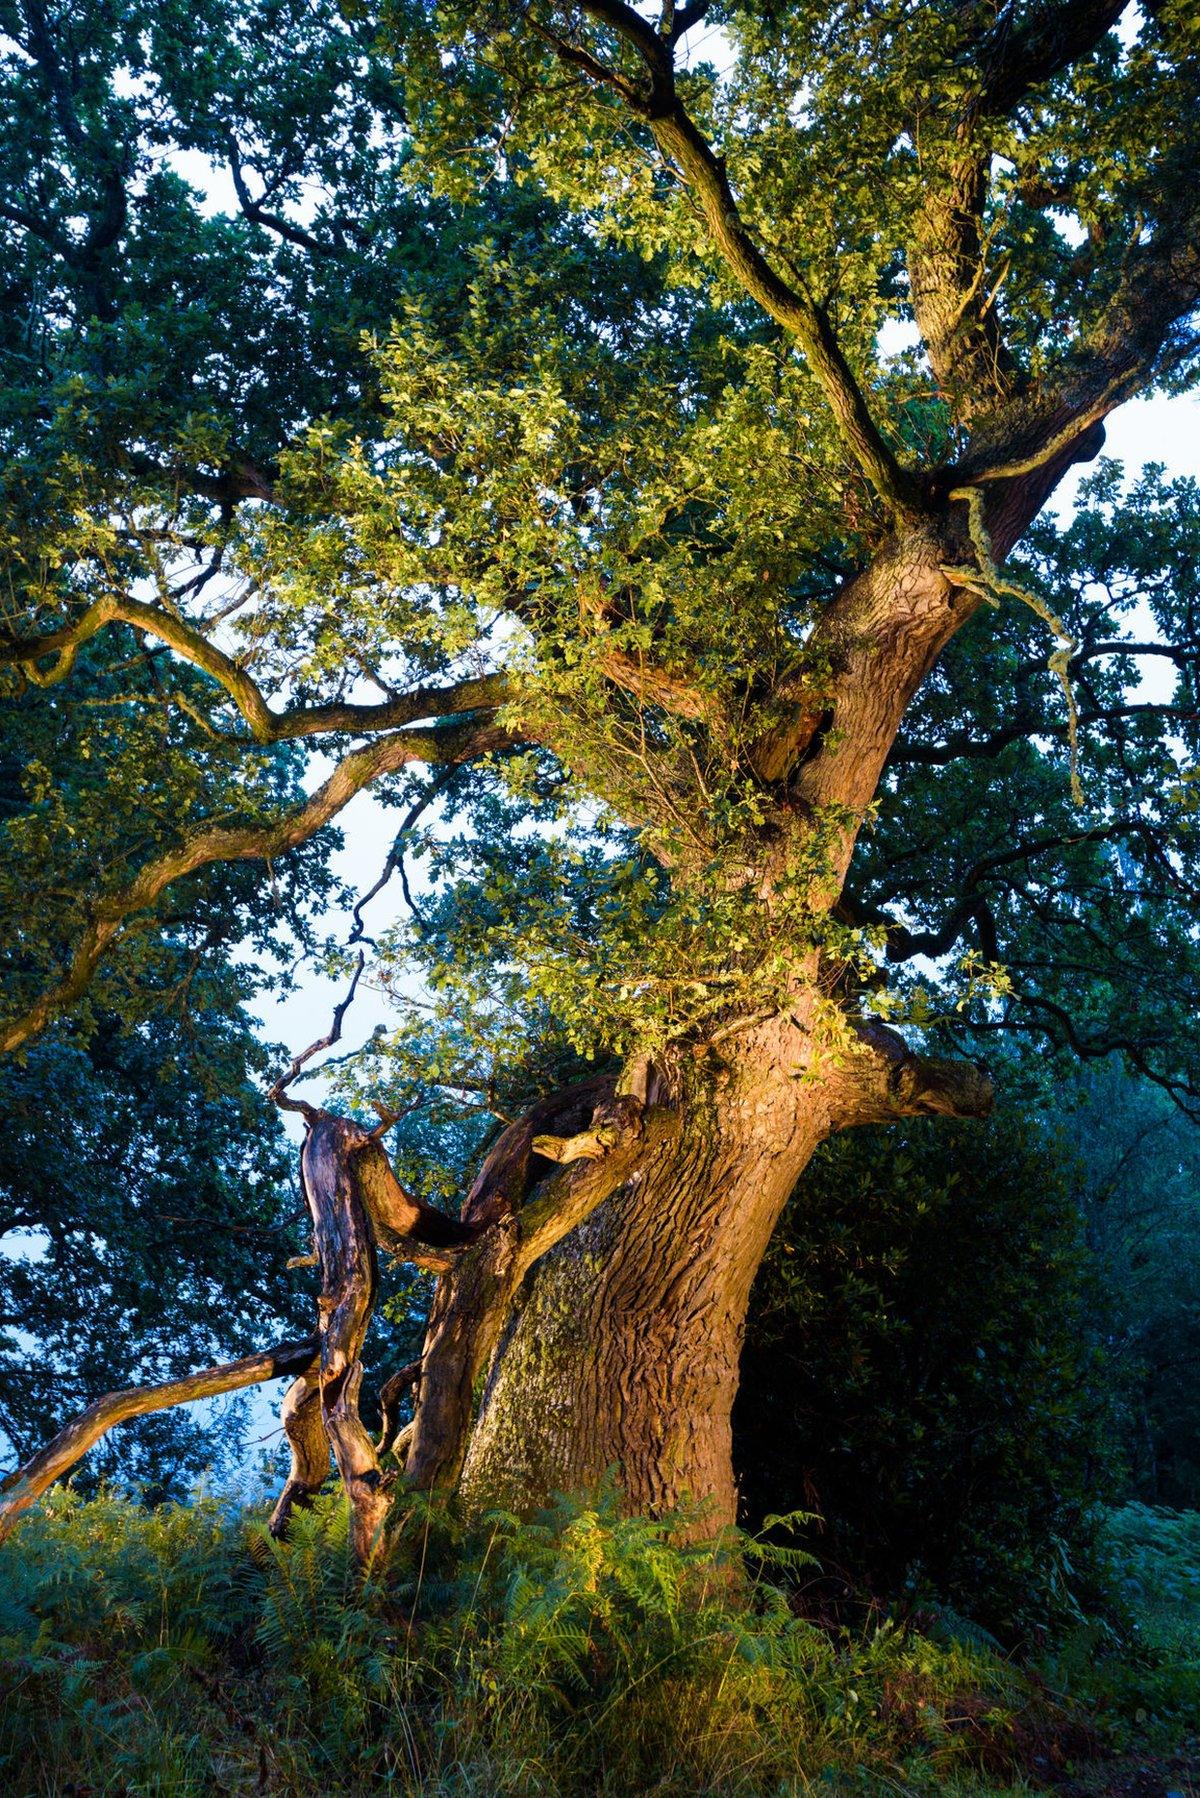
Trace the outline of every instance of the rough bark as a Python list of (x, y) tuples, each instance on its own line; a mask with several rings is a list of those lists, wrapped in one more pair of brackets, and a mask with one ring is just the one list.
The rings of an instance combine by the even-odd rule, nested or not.
[(736, 1513), (730, 1422), (750, 1288), (774, 1226), (817, 1144), (834, 1129), (916, 1113), (982, 1114), (991, 1106), (991, 1083), (973, 1066), (925, 1062), (883, 1028), (865, 1029), (856, 1048), (833, 1055), (815, 1040), (809, 1019), (800, 1008), (730, 1038), (700, 1064), (681, 1068), (675, 1130), (647, 1143), (631, 1178), (546, 1256), (514, 1294), (465, 1458), (461, 1484), (468, 1503), (526, 1508), (555, 1491), (589, 1488), (614, 1469), (630, 1509), (661, 1515), (700, 1506), (686, 1529), (708, 1534), (734, 1521)]
[[(463, 1220), (485, 1231), (478, 1245), (438, 1287), (423, 1350), (420, 1396), (406, 1468), (410, 1481), (423, 1488), (452, 1486), (458, 1478), (472, 1422), (474, 1385), (490, 1359), (523, 1277), (556, 1243), (572, 1232), (679, 1129), (679, 1114), (673, 1107), (646, 1105), (646, 1091), (613, 1093), (611, 1081), (592, 1081), (548, 1101), (503, 1134), (484, 1164), (468, 1198)], [(544, 1133), (550, 1121), (567, 1128), (567, 1134)], [(567, 1165), (542, 1179), (556, 1161)]]

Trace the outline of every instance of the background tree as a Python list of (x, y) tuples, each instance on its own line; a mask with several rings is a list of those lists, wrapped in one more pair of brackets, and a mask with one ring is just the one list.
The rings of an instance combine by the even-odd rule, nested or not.
[(1122, 1448), (1132, 1492), (1145, 1502), (1195, 1510), (1200, 1494), (1200, 1427), (1193, 1379), (1200, 1311), (1195, 1274), (1200, 1253), (1200, 1209), (1196, 1129), (1157, 1090), (1121, 1077), (1112, 1066), (1091, 1070), (1065, 1120), (1082, 1162), (1077, 1189), (1087, 1245), (1094, 1258), (1104, 1298), (1097, 1318), (1114, 1371), (1123, 1415)]
[[(733, 1514), (729, 1419), (749, 1286), (778, 1216), (819, 1141), (853, 1124), (986, 1110), (990, 1085), (969, 1060), (931, 1059), (869, 1013), (929, 1020), (930, 1001), (880, 989), (880, 961), (966, 949), (965, 981), (943, 999), (977, 1033), (1036, 1023), (1099, 1053), (1119, 1041), (1186, 1100), (1196, 1085), (1178, 1015), (1148, 1040), (1121, 1025), (1165, 956), (1190, 967), (1187, 695), (1195, 643), (1181, 549), (1171, 639), (1182, 695), (1131, 715), (1139, 637), (1112, 648), (1122, 601), (1083, 571), (1068, 621), (1055, 576), (1101, 554), (1086, 538), (1032, 539), (1029, 569), (999, 572), (1069, 467), (1096, 454), (1113, 405), (1187, 370), (1200, 271), (1194, 180), (1195, 26), (1189, 8), (1098, 5), (689, 8), (653, 20), (614, 0), (477, 17), (453, 8), (108, 14), (58, 20), (30, 0), (13, 13), (7, 218), (14, 245), (7, 666), (66, 695), (79, 649), (118, 630), (144, 632), (202, 682), (198, 798), (165, 837), (103, 867), (54, 975), (15, 1004), (2, 1041), (12, 1051), (73, 1005), (200, 869), (295, 851), (370, 780), (407, 804), (560, 813), (543, 845), (465, 856), (451, 936), (418, 933), (417, 958), (474, 1042), (506, 1034), (517, 979), (600, 1083), (553, 1091), (493, 1145), (464, 1203), (459, 1252), (440, 1268), (406, 1470), (417, 1480), (520, 1501), (618, 1468), (635, 1507), (705, 1498), (710, 1525)], [(327, 1292), (349, 1321), (316, 1383), (364, 1518), (378, 1517), (379, 1474), (354, 1420), (355, 1361), (372, 1293), (370, 1222), (432, 1249), (440, 1229), (389, 1176), (365, 1130), (314, 1117), (306, 1163)], [(980, 755), (1009, 754), (977, 835), (924, 861), (902, 836), (904, 808), (978, 792)], [(225, 166), (241, 219), (209, 218), (169, 165), (196, 150)], [(294, 742), (326, 744), (333, 770), (301, 804), (267, 799)], [(193, 298), (208, 255), (240, 271), (234, 322)], [(688, 67), (687, 31), (722, 26), (728, 67)], [(1082, 637), (1081, 693), (1042, 715), (1039, 667), (1066, 685)], [(329, 1258), (335, 1212), (362, 1248), (352, 1268)], [(877, 811), (889, 854), (855, 850)], [(422, 1078), (460, 1082), (437, 1044)], [(1006, 934), (1023, 960), (1005, 976), (992, 969)], [(917, 349), (891, 351), (890, 324), (915, 328)], [(1062, 903), (1042, 892), (1049, 868), (1069, 871)]]

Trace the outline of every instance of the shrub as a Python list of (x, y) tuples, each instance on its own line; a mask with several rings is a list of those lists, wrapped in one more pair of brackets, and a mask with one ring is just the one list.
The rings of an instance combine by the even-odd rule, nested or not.
[(260, 1519), (211, 1500), (149, 1512), (121, 1498), (83, 1503), (58, 1491), (0, 1552), (0, 1789), (20, 1795), (74, 1791), (169, 1794), (366, 1792), (382, 1785), (403, 1793), (455, 1794), (727, 1794), (1030, 1791), (1017, 1772), (1033, 1724), (1051, 1713), (1015, 1668), (980, 1646), (941, 1644), (886, 1622), (832, 1635), (795, 1615), (784, 1589), (761, 1575), (746, 1581), (735, 1546), (676, 1548), (669, 1524), (621, 1519), (611, 1492), (527, 1524), (498, 1515), (480, 1532), (464, 1532), (451, 1512), (413, 1501), (386, 1579), (358, 1586), (348, 1564), (342, 1503), (329, 1500), (298, 1520), (288, 1545), (270, 1544)]
[(809, 1542), (827, 1565), (885, 1597), (934, 1598), (1007, 1639), (1064, 1625), (1087, 1584), (1098, 1505), (1112, 1483), (1112, 1428), (1100, 1354), (1090, 1331), (1089, 1267), (1070, 1194), (1069, 1165), (1039, 1129), (1008, 1115), (984, 1125), (918, 1121), (884, 1131), (849, 1132), (829, 1142), (813, 1161), (772, 1243), (754, 1292), (735, 1423), (735, 1446), (748, 1520), (799, 1505), (821, 1514), (824, 1529)]

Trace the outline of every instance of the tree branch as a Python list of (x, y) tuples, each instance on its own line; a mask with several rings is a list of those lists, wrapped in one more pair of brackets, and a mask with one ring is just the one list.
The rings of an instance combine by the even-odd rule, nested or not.
[[(943, 766), (960, 759), (989, 759), (997, 756), (1014, 743), (1032, 738), (1065, 738), (1069, 733), (1069, 724), (1048, 722), (1042, 717), (1027, 716), (983, 738), (972, 738), (964, 733), (939, 744), (906, 743), (899, 739), (889, 759), (889, 766)], [(1196, 721), (1200, 716), (1194, 709), (1150, 702), (1136, 702), (1078, 712), (1077, 729), (1114, 722), (1118, 719), (1145, 716), (1182, 721)], [(1044, 673), (1046, 664), (1038, 664), (1038, 671)]]
[(1003, 868), (1031, 862), (1041, 856), (1087, 844), (1133, 837), (1152, 843), (1154, 830), (1146, 822), (1134, 819), (1066, 834), (1053, 834), (1031, 840), (980, 859), (960, 876), (958, 896), (938, 929), (916, 932), (876, 908), (852, 907), (859, 921), (883, 925), (887, 932), (887, 960), (901, 963), (919, 955), (935, 959), (949, 952), (958, 941), (967, 922), (976, 922), (989, 960), (1001, 960), (994, 939), (995, 922), (977, 890), (987, 877)]
[[(471, 677), (445, 687), (420, 688), (376, 704), (334, 703), (293, 707), (279, 714), (272, 711), (261, 689), (236, 659), (227, 655), (183, 618), (127, 595), (107, 595), (93, 602), (75, 623), (37, 638), (0, 637), (0, 665), (20, 666), (39, 687), (57, 684), (71, 672), (80, 648), (113, 622), (121, 622), (157, 637), (179, 657), (206, 672), (228, 692), (248, 726), (256, 743), (268, 744), (334, 733), (356, 734), (394, 730), (422, 719), (497, 708), (510, 696), (508, 678), (500, 674)], [(56, 661), (45, 673), (37, 665), (51, 655)]]
[[(896, 515), (915, 518), (921, 510), (920, 492), (912, 474), (902, 467), (872, 418), (865, 398), (844, 357), (826, 313), (807, 292), (784, 281), (750, 237), (730, 186), (723, 158), (716, 155), (683, 106), (676, 91), (672, 38), (663, 36), (624, 0), (582, 0), (582, 13), (612, 31), (639, 57), (649, 81), (643, 91), (597, 62), (584, 71), (591, 79), (608, 84), (649, 127), (664, 156), (674, 163), (694, 193), (713, 244), (747, 292), (797, 340), (825, 394), (845, 443), (885, 504)], [(588, 54), (571, 47), (574, 61)]]
[(21, 1014), (0, 1027), (0, 1054), (13, 1051), (39, 1032), (56, 1015), (82, 996), (105, 954), (129, 917), (148, 909), (169, 885), (216, 861), (274, 860), (306, 841), (338, 814), (355, 794), (376, 779), (412, 762), (440, 763), (468, 761), (511, 743), (508, 732), (489, 722), (464, 721), (391, 734), (348, 754), (307, 802), (270, 825), (202, 829), (175, 848), (153, 858), (128, 885), (96, 902), (66, 974)]
[(976, 1064), (965, 1060), (932, 1058), (913, 1051), (898, 1033), (877, 1022), (862, 1020), (853, 1024), (858, 1047), (840, 1077), (830, 1082), (836, 1129), (893, 1121), (906, 1116), (987, 1117), (994, 1106), (994, 1089), (990, 1076)]
[(982, 89), (976, 105), (981, 116), (1006, 117), (1034, 87), (1042, 85), (1095, 49), (1129, 6), (1128, 0), (1051, 0), (1047, 3), (1026, 9), (1019, 25), (1015, 21), (1015, 7), (1005, 7), (998, 22), (971, 45), (972, 58), (982, 75)]
[(258, 1384), (271, 1379), (301, 1375), (315, 1364), (318, 1344), (312, 1339), (299, 1343), (284, 1343), (274, 1349), (156, 1385), (130, 1388), (103, 1396), (78, 1416), (27, 1463), (0, 1482), (0, 1542), (10, 1533), (20, 1513), (26, 1509), (112, 1428), (130, 1418)]

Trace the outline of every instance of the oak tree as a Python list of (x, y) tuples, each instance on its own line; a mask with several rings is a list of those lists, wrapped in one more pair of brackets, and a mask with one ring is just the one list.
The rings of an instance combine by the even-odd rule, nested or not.
[[(332, 1443), (367, 1557), (387, 1518), (391, 1452), (410, 1481), (519, 1505), (617, 1470), (630, 1505), (658, 1512), (700, 1500), (709, 1530), (734, 1515), (729, 1421), (748, 1294), (768, 1239), (818, 1142), (856, 1124), (988, 1110), (990, 1079), (953, 1041), (1016, 1029), (1097, 1056), (1118, 1048), (1188, 1103), (1200, 1085), (1183, 1002), (1196, 980), (1191, 918), (1197, 492), (1099, 475), (1068, 529), (1036, 522), (1069, 470), (1100, 453), (1106, 416), (1129, 396), (1188, 379), (1200, 285), (1197, 17), (1188, 3), (932, 0), (839, 5), (432, 4), (48, 5), (9, 0), (1, 205), (6, 293), (4, 666), (14, 697), (30, 684), (70, 697), (107, 644), (139, 645), (157, 680), (113, 734), (112, 808), (83, 840), (69, 926), (28, 945), (0, 1039), (15, 1054), (112, 976), (209, 868), (247, 862), (268, 882), (368, 784), (404, 809), (392, 869), (436, 811), (432, 903), (381, 947), (376, 972), (408, 1010), (380, 1067), (379, 1126), (309, 1107), (303, 1167), (323, 1285), (317, 1338), (201, 1375), (205, 1391), (295, 1371), (285, 1414), (295, 1465), (277, 1520), (325, 1478)], [(373, 1445), (357, 1412), (379, 1245), (438, 1278), (416, 1381), (412, 1426)], [(507, 1116), (451, 1219), (389, 1164), (380, 1137), (407, 1104), (472, 1093)], [(141, 1392), (70, 1425), (9, 1494), (10, 1516), (122, 1411), (157, 1402)], [(147, 720), (192, 772), (172, 814), (139, 828)], [(277, 790), (298, 744), (319, 755), (303, 799)], [(1167, 697), (1137, 691), (1149, 657), (1175, 671)]]

